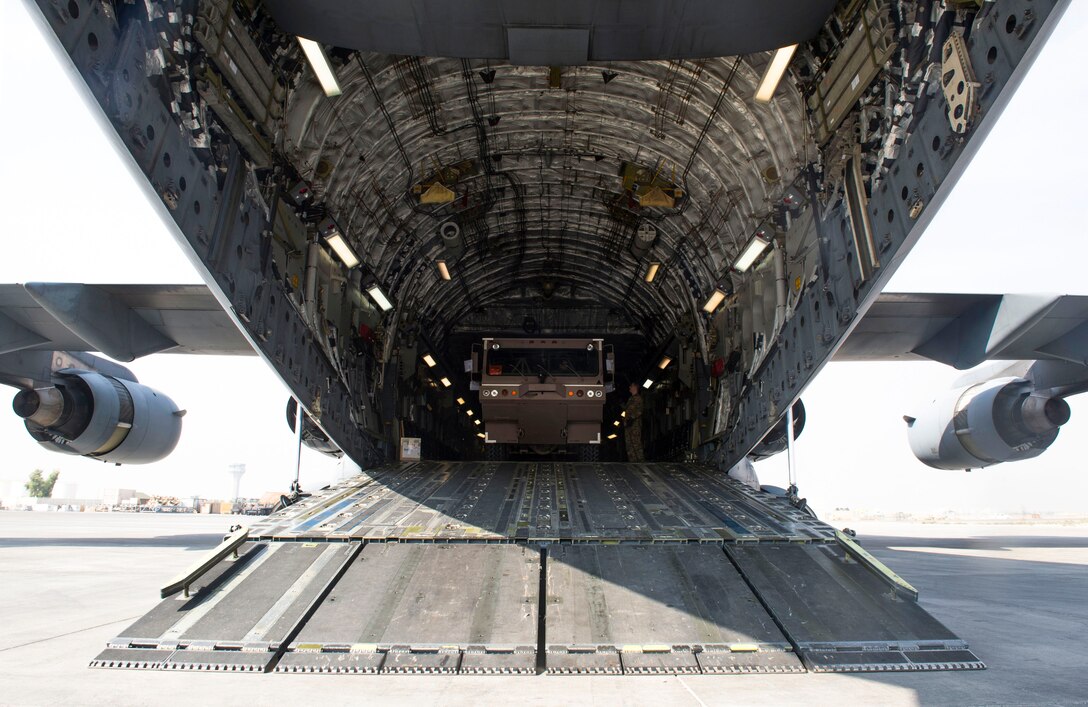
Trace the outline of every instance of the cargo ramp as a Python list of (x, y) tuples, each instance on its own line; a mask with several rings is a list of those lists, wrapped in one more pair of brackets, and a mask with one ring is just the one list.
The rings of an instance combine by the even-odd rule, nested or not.
[(420, 462), (383, 467), (340, 483), (231, 535), (205, 559), (163, 588), (163, 601), (112, 641), (90, 665), (109, 668), (307, 673), (554, 674), (697, 674), (946, 670), (984, 668), (968, 646), (917, 604), (917, 592), (848, 537), (780, 498), (753, 490), (713, 470), (691, 464), (628, 464)]

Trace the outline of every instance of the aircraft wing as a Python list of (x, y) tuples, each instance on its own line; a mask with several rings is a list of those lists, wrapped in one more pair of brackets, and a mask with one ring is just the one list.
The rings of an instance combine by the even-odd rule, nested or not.
[(1059, 360), (1088, 365), (1088, 296), (884, 293), (879, 296), (850, 334), (832, 360), (841, 361), (932, 360), (965, 370), (988, 360)]
[(130, 361), (147, 354), (160, 352), (198, 354), (255, 355), (254, 351), (216, 299), (205, 285), (97, 285), (50, 283), (0, 284), (0, 354), (26, 350), (98, 351), (118, 361)]

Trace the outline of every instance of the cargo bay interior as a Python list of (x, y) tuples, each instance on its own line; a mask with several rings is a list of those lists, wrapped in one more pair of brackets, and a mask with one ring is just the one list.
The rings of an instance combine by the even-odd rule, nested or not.
[[(109, 83), (108, 109), (159, 193), (267, 357), (284, 373), (309, 411), (363, 467), (387, 457), (400, 434), (423, 437), (426, 457), (453, 459), (479, 456), (478, 430), (455, 401), (472, 399), (462, 365), (471, 344), (485, 334), (593, 335), (615, 342), (618, 382), (652, 380), (645, 447), (652, 458), (678, 458), (689, 451), (732, 458), (754, 447), (744, 417), (775, 419), (821, 360), (811, 348), (835, 339), (845, 312), (872, 287), (878, 255), (906, 237), (908, 206), (925, 204), (924, 190), (898, 204), (883, 234), (865, 211), (849, 220), (844, 195), (863, 201), (890, 181), (889, 168), (912, 124), (915, 104), (933, 101), (930, 70), (948, 36), (969, 31), (975, 12), (965, 3), (814, 2), (771, 22), (784, 3), (726, 3), (707, 20), (714, 31), (690, 32), (679, 14), (642, 15), (633, 7), (614, 18), (592, 3), (584, 11), (594, 33), (520, 30), (495, 47), (472, 16), (454, 18), (468, 35), (450, 41), (416, 4), (378, 4), (373, 16), (357, 8), (301, 13), (284, 3), (251, 3), (190, 2), (137, 23), (127, 18), (147, 10), (118, 4), (116, 28), (92, 49), (82, 31), (76, 51), (92, 60), (114, 49), (150, 79), (137, 84), (134, 71), (88, 73), (88, 82)], [(329, 77), (315, 75), (296, 34), (320, 40)], [(162, 125), (135, 120), (139, 105), (163, 101)], [(766, 368), (774, 368), (774, 390), (750, 401)], [(336, 45), (328, 37), (382, 47), (383, 53)], [(624, 27), (659, 25), (658, 35), (625, 33)], [(609, 400), (611, 415), (627, 392), (623, 384)], [(242, 199), (235, 214), (221, 208), (230, 199)]]
[[(748, 276), (761, 292), (745, 332), (737, 310), (708, 321), (702, 306), (718, 287), (733, 292), (729, 269), (753, 233), (788, 227), (795, 215), (782, 200), (807, 163), (803, 98), (795, 86), (784, 87), (772, 104), (752, 99), (769, 57), (603, 63), (573, 67), (516, 66), (501, 60), (435, 59), (333, 51), (331, 56), (343, 95), (330, 101), (316, 82), (302, 82), (285, 106), (286, 131), (277, 134), (313, 201), (298, 208), (307, 219), (335, 216), (335, 225), (364, 263), (363, 271), (396, 306), (395, 319), (380, 318), (380, 306), (360, 314), (373, 337), (360, 347), (397, 365), (383, 371), (417, 394), (403, 397), (399, 416), (436, 458), (471, 458), (477, 431), (467, 419), (451, 430), (447, 412), (457, 397), (469, 397), (460, 364), (484, 335), (605, 336), (617, 347), (618, 380), (642, 383), (665, 354), (676, 360), (661, 376), (653, 396), (661, 410), (650, 447), (665, 455), (714, 434), (716, 386), (729, 380), (710, 376), (714, 362), (730, 359), (730, 375), (754, 363), (757, 350), (741, 343), (769, 336), (785, 314), (785, 277), (806, 280), (817, 258), (789, 258), (784, 240)], [(292, 263), (286, 253), (303, 250), (297, 242), (273, 249), (283, 271), (304, 280), (301, 257)], [(792, 255), (813, 249), (812, 237), (797, 236)], [(437, 376), (421, 362), (427, 352), (441, 361)], [(432, 386), (445, 375), (455, 382), (454, 391)]]

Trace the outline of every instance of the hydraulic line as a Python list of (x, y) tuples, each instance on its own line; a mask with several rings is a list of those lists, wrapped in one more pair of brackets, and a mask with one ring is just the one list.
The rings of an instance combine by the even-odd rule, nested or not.
[[(687, 162), (681, 173), (680, 181), (684, 186), (685, 192), (687, 192), (687, 178), (711, 125), (715, 119), (726, 97), (736, 75), (742, 58), (738, 56), (734, 61), (718, 95), (698, 135)], [(683, 204), (679, 209), (683, 210)]]

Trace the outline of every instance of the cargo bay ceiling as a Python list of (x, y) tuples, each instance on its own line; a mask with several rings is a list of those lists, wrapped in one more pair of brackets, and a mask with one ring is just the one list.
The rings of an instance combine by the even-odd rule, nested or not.
[[(803, 166), (800, 100), (795, 94), (772, 106), (751, 105), (759, 70), (746, 60), (616, 63), (609, 68), (617, 77), (605, 84), (599, 68), (566, 69), (550, 89), (548, 70), (460, 60), (410, 59), (360, 55), (339, 73), (345, 96), (330, 102), (316, 87), (293, 94), (287, 147), (363, 258), (399, 306), (453, 324), (472, 311), (500, 305), (508, 298), (550, 297), (603, 303), (648, 329), (655, 320), (668, 329), (671, 317), (690, 310), (694, 299), (713, 284), (789, 179)], [(665, 185), (663, 207), (642, 207), (634, 191), (624, 188), (624, 169)], [(448, 256), (439, 227), (450, 220), (462, 237)], [(647, 284), (643, 278), (649, 261), (665, 263), (661, 278)], [(437, 259), (447, 259), (453, 285), (434, 276)], [(449, 203), (424, 203), (436, 191)], [(485, 84), (479, 76), (494, 71), (494, 81)]]
[[(438, 12), (433, 3), (271, 3), (280, 30), (325, 42), (343, 94), (329, 99), (304, 64), (301, 78), (287, 95), (279, 147), (397, 307), (426, 325), (436, 346), (452, 331), (505, 329), (528, 312), (551, 330), (640, 332), (657, 344), (684, 314), (693, 314), (726, 273), (730, 262), (811, 156), (805, 154), (803, 97), (789, 81), (771, 103), (752, 98), (773, 50), (811, 37), (825, 21), (833, 2), (579, 3), (537, 11), (534, 3), (467, 3)], [(707, 26), (684, 25), (685, 12), (703, 13)], [(806, 6), (786, 23), (768, 20), (800, 5)], [(437, 260), (444, 261), (453, 280), (436, 277)], [(645, 281), (649, 263), (661, 263), (658, 277)], [(408, 50), (445, 56), (406, 55)]]

